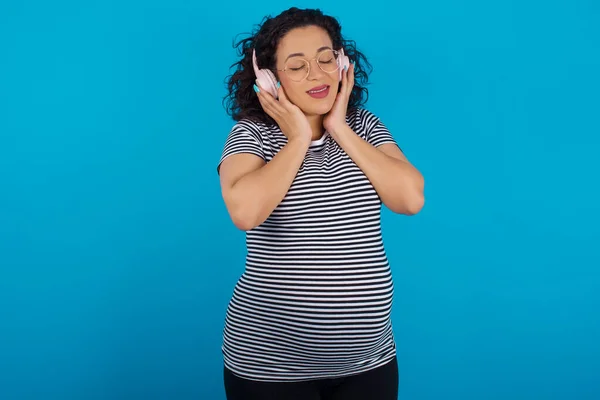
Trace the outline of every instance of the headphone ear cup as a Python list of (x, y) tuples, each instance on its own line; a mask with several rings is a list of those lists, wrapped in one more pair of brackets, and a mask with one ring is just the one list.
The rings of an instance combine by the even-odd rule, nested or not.
[(265, 73), (265, 81), (266, 81), (264, 86), (269, 93), (275, 98), (278, 98), (278, 95), (277, 80), (275, 76), (271, 70), (266, 69), (262, 71), (266, 72)]
[(276, 80), (272, 72), (269, 70), (263, 69), (265, 70), (260, 70), (257, 74), (257, 81), (261, 88), (271, 94), (274, 98), (278, 97)]
[(260, 86), (268, 92), (274, 97), (277, 98), (277, 80), (272, 71), (268, 69), (259, 69), (257, 63), (256, 56), (256, 52), (257, 51), (253, 50), (252, 58), (254, 71), (257, 79), (256, 79)]
[(342, 78), (342, 74), (345, 68), (349, 68), (349, 59), (345, 54), (343, 48), (341, 50), (341, 54), (338, 59), (339, 71), (339, 79), (341, 82)]

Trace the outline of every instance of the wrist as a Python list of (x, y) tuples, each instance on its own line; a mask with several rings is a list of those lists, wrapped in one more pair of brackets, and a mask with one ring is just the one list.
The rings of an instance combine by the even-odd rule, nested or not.
[(310, 136), (304, 136), (306, 135), (300, 136), (301, 135), (297, 136), (291, 137), (288, 140), (288, 144), (293, 147), (296, 148), (300, 148), (306, 150), (310, 146), (311, 140)]
[(347, 123), (343, 122), (345, 123), (337, 125), (330, 126), (327, 130), (334, 138), (344, 135), (348, 134), (350, 132), (354, 133), (353, 132)]

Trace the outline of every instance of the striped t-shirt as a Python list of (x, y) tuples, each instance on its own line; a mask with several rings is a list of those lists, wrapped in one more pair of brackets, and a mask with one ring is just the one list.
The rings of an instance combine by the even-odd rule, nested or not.
[[(225, 366), (239, 376), (260, 381), (292, 381), (339, 377), (365, 371), (383, 365), (395, 356), (396, 350), (390, 315), (393, 295), (392, 277), (382, 239), (380, 221), (381, 201), (370, 181), (331, 136), (325, 133), (322, 138), (311, 143), (304, 160), (285, 198), (261, 225), (246, 232), (247, 255), (244, 271), (235, 286), (226, 314), (222, 348)], [(278, 127), (242, 119), (236, 123), (227, 137), (219, 164), (227, 157), (239, 153), (251, 153), (269, 162), (286, 143), (287, 139)], [(347, 124), (363, 139), (375, 146), (396, 141), (379, 118), (363, 107), (348, 112)]]

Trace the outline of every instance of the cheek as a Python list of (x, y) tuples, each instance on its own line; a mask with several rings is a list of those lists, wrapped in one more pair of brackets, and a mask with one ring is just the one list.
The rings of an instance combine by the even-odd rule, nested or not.
[(331, 84), (331, 89), (330, 87), (331, 92), (334, 96), (334, 98), (336, 94), (337, 96), (338, 90), (339, 92), (340, 83), (342, 83), (337, 80), (334, 80)]
[(282, 85), (284, 89), (285, 93), (288, 98), (292, 103), (296, 103), (302, 101), (304, 93), (302, 86), (295, 82), (287, 80), (288, 81), (282, 81)]

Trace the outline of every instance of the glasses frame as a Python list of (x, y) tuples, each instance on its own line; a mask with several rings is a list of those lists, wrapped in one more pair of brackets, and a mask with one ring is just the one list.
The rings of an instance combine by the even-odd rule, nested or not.
[[(340, 67), (338, 61), (341, 53), (339, 51), (332, 49), (324, 49), (319, 52), (316, 56), (310, 59), (303, 58), (299, 58), (304, 61), (308, 66), (306, 74), (303, 78), (297, 81), (291, 78), (290, 79), (295, 82), (301, 82), (307, 78), (310, 74), (312, 66), (311, 61), (315, 60), (319, 69), (325, 73), (330, 74), (334, 73), (338, 71)], [(336, 64), (336, 69), (332, 71), (324, 71), (321, 67), (317, 59), (325, 52), (333, 52), (335, 56)], [(287, 74), (288, 67), (281, 69), (276, 69), (276, 71), (284, 72), (289, 77)]]

